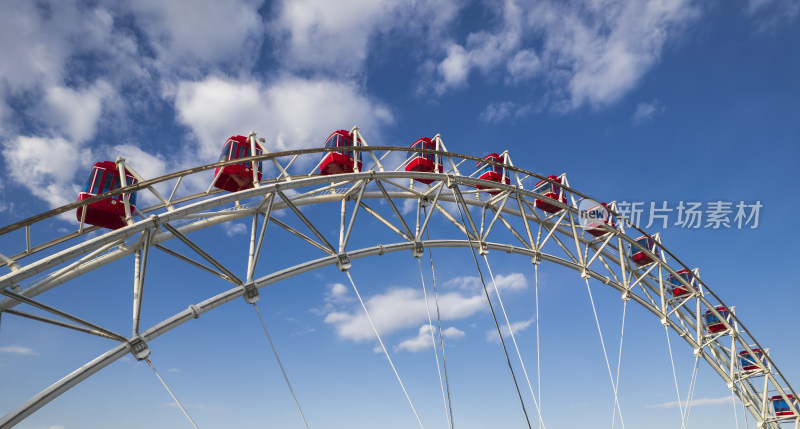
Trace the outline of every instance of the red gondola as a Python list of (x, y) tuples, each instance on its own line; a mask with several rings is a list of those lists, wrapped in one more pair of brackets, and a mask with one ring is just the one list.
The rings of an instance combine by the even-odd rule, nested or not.
[(694, 273), (687, 269), (684, 269), (677, 271), (678, 276), (691, 286), (687, 287), (680, 279), (672, 275), (669, 276), (668, 281), (670, 287), (670, 291), (673, 296), (677, 297), (685, 295), (696, 290), (696, 283)]
[[(123, 193), (77, 208), (77, 217), (78, 221), (84, 220), (86, 224), (112, 229), (118, 229), (127, 225), (123, 197)], [(116, 189), (122, 186), (119, 176), (119, 172), (116, 163), (109, 161), (95, 163), (84, 186), (78, 196), (78, 202)], [(127, 186), (137, 183), (130, 171), (126, 170), (125, 178)], [(130, 194), (129, 202), (131, 213), (135, 210), (136, 198), (136, 192)], [(83, 211), (85, 207), (86, 212), (84, 217)]]
[[(711, 310), (707, 310), (704, 315), (706, 323), (707, 329), (710, 333), (715, 333), (727, 330), (727, 328), (721, 319), (716, 316)], [(715, 308), (725, 321), (730, 321), (730, 314), (728, 310), (723, 306), (719, 306)]]
[[(214, 174), (217, 179), (214, 184), (215, 187), (231, 192), (237, 192), (243, 190), (253, 188), (253, 162), (242, 162), (216, 168)], [(246, 137), (238, 135), (230, 137), (223, 147), (219, 161), (226, 161), (244, 158), (251, 156), (251, 145)], [(260, 181), (262, 177), (262, 165), (259, 161), (256, 166), (256, 178)], [(255, 150), (255, 155), (261, 155), (263, 151), (257, 146)]]
[(759, 360), (763, 362), (764, 358), (763, 352), (757, 348), (752, 348), (753, 354), (752, 356), (747, 350), (739, 352), (740, 365), (743, 371), (748, 372), (755, 371), (759, 369), (759, 367), (756, 361)]
[[(775, 415), (779, 417), (792, 416), (796, 415), (791, 408), (785, 399), (780, 395), (776, 395), (771, 398), (772, 403)], [(793, 403), (795, 407), (798, 407), (798, 403), (792, 394), (787, 394), (786, 397)]]
[[(634, 246), (631, 246), (631, 258), (633, 262), (639, 265), (645, 265), (655, 261), (643, 251)], [(654, 239), (646, 236), (641, 236), (635, 240), (636, 243), (649, 250), (657, 257), (660, 255)]]
[[(350, 173), (354, 172), (354, 152), (351, 150), (336, 151), (328, 152), (323, 159), (320, 165), (320, 173), (323, 175)], [(324, 147), (329, 148), (337, 147), (346, 148), (352, 148), (354, 145), (350, 132), (343, 130), (337, 130), (330, 135), (327, 140)], [(363, 164), (361, 158), (361, 152), (358, 153), (357, 169), (361, 172)], [(355, 146), (362, 146), (363, 143), (360, 138), (356, 142)]]
[[(476, 173), (479, 179), (492, 181), (500, 183), (509, 184), (510, 180), (504, 167), (505, 161), (505, 157), (496, 153), (492, 153), (482, 158), (486, 161), (490, 161), (498, 163), (499, 165), (490, 164), (482, 161), (477, 163), (476, 166), (478, 169)], [(500, 191), (493, 188), (491, 186), (477, 185), (477, 189), (495, 189), (487, 192), (492, 195), (497, 195)]]
[[(443, 167), (440, 158), (437, 166), (436, 162), (437, 155), (429, 153), (422, 153), (410, 151), (406, 154), (410, 160), (406, 165), (405, 171), (410, 172), (414, 171), (423, 172), (443, 172)], [(422, 137), (412, 144), (409, 148), (416, 149), (427, 149), (436, 150), (436, 143), (427, 137)], [(427, 184), (431, 183), (435, 180), (429, 179), (425, 179), (415, 178), (414, 180)]]
[[(547, 177), (558, 184), (556, 184), (543, 180), (539, 181), (534, 188), (534, 192), (538, 193), (550, 199), (566, 204), (567, 200), (563, 193), (561, 186), (559, 186), (562, 182), (561, 178), (553, 175)], [(537, 199), (535, 202), (536, 207), (548, 213), (557, 213), (562, 209), (544, 200)]]
[[(609, 205), (605, 203), (600, 203), (600, 205), (590, 209), (586, 212), (593, 212), (597, 214), (589, 224), (584, 228), (588, 233), (596, 237), (602, 236), (611, 231), (603, 228), (600, 223), (600, 217), (602, 217), (602, 222), (606, 225), (615, 228), (616, 226), (610, 214)], [(601, 210), (601, 206), (606, 210)]]

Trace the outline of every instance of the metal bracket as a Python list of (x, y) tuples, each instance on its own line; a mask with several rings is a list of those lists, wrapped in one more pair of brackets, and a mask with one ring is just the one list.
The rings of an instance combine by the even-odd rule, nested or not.
[(254, 304), (259, 301), (260, 297), (258, 290), (253, 282), (243, 285), (244, 290), (244, 294), (243, 296), (245, 300), (248, 304)]
[(447, 178), (446, 182), (446, 186), (450, 189), (452, 189), (457, 186), (457, 184), (454, 179), (454, 176), (452, 175), (448, 175)]
[(482, 241), (480, 243), (479, 250), (479, 254), (483, 256), (488, 254), (489, 253), (489, 249), (487, 243)]
[(420, 257), (424, 256), (424, 250), (423, 243), (419, 241), (414, 242), (414, 247), (412, 250), (412, 256), (416, 258), (420, 258)]
[(129, 345), (132, 353), (136, 359), (140, 361), (146, 359), (150, 355), (151, 351), (147, 345), (141, 337), (137, 337), (129, 341)]
[(337, 266), (340, 271), (346, 271), (350, 269), (351, 265), (349, 256), (345, 253), (342, 253), (338, 255)]
[(540, 264), (542, 259), (541, 254), (540, 252), (535, 252), (533, 256), (531, 256), (531, 262), (533, 265), (537, 265)]

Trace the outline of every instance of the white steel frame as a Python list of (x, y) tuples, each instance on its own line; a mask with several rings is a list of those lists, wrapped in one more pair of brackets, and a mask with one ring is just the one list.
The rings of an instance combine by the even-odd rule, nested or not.
[[(244, 160), (224, 161), (166, 175), (156, 179), (144, 180), (121, 157), (117, 161), (120, 171), (131, 170), (139, 183), (44, 213), (0, 229), (4, 243), (22, 243), (7, 256), (0, 254), (0, 266), (11, 270), (0, 278), (0, 311), (114, 339), (120, 344), (48, 387), (0, 419), (0, 427), (12, 427), (67, 390), (128, 353), (144, 360), (150, 353), (146, 343), (216, 307), (243, 296), (249, 304), (258, 301), (258, 289), (307, 271), (334, 265), (345, 271), (358, 259), (404, 250), (418, 256), (427, 247), (475, 247), (482, 255), (493, 250), (529, 256), (533, 265), (545, 261), (571, 268), (585, 278), (593, 278), (619, 291), (622, 299), (637, 302), (684, 339), (740, 399), (761, 428), (780, 428), (784, 422), (800, 426), (800, 417), (778, 418), (771, 411), (771, 394), (798, 397), (766, 351), (750, 334), (729, 306), (731, 317), (723, 318), (715, 308), (726, 304), (698, 277), (690, 295), (674, 299), (665, 278), (687, 267), (656, 238), (657, 255), (633, 241), (646, 233), (617, 215), (615, 203), (610, 205), (617, 226), (600, 225), (609, 232), (597, 238), (580, 232), (577, 204), (587, 196), (571, 188), (563, 174), (559, 186), (569, 203), (565, 204), (522, 188), (525, 179), (550, 181), (545, 177), (513, 166), (509, 160), (502, 167), (516, 176), (516, 185), (506, 185), (462, 175), (457, 168), (467, 161), (488, 162), (480, 158), (447, 152), (439, 134), (434, 139), (439, 150), (367, 145), (356, 126), (350, 131), (365, 144), (352, 149), (370, 154), (374, 166), (335, 176), (319, 176), (317, 166), (309, 173), (301, 173), (295, 164), (310, 165), (314, 162), (294, 162), (301, 158), (319, 157), (340, 147), (269, 153), (253, 132), (247, 137), (253, 150), (258, 145), (265, 153), (243, 161), (270, 161), (280, 174), (275, 178), (254, 179), (254, 188), (232, 194), (214, 190), (177, 197), (185, 177)], [(131, 337), (127, 337), (35, 301), (36, 297), (87, 272), (132, 255), (134, 264), (134, 295)], [(143, 331), (139, 326), (147, 263), (152, 247), (233, 284), (229, 290), (201, 301)], [(90, 238), (87, 234), (99, 229), (80, 224), (78, 230), (37, 245), (31, 242), (31, 230), (49, 224), (54, 216), (123, 192), (126, 206), (130, 192), (150, 190), (161, 203), (132, 213), (129, 226)], [(247, 271), (239, 276), (190, 239), (191, 233), (218, 224), (251, 217)], [(253, 278), (269, 222), (320, 250), (319, 258)], [(401, 240), (358, 249), (348, 248), (349, 238), (358, 224), (356, 213), (364, 212), (396, 233)], [(381, 162), (394, 151), (432, 153), (449, 161), (449, 171), (426, 173), (404, 171), (404, 163), (388, 172)], [(328, 239), (298, 207), (330, 202), (341, 204), (338, 241)], [(434, 212), (444, 217), (463, 234), (449, 239), (423, 240), (424, 233)], [(739, 351), (753, 352), (754, 347), (765, 351), (763, 361), (756, 358), (757, 370), (743, 371), (738, 364)], [(25, 313), (14, 308), (23, 302), (72, 321), (78, 325)], [(712, 334), (706, 332), (702, 315), (709, 309), (727, 327), (724, 332)], [(163, 246), (176, 237), (201, 257), (201, 262)], [(402, 215), (395, 202), (398, 198), (416, 200), (416, 218)], [(655, 262), (639, 267), (629, 259), (631, 247), (645, 252)], [(465, 224), (446, 210), (442, 203), (459, 204), (468, 220)], [(174, 180), (175, 185), (168, 199), (157, 193), (153, 185)], [(535, 209), (536, 198), (562, 209), (552, 215)], [(519, 241), (514, 244), (492, 241), (499, 227)], [(414, 184), (413, 177), (436, 180), (429, 186)], [(477, 184), (500, 191), (496, 196), (475, 189)], [(271, 216), (278, 209), (293, 213), (281, 220)], [(384, 201), (383, 209), (376, 210), (372, 200)], [(290, 224), (304, 224), (310, 236)], [(787, 401), (798, 416), (798, 402)], [(420, 214), (423, 207), (430, 207), (424, 219)]]

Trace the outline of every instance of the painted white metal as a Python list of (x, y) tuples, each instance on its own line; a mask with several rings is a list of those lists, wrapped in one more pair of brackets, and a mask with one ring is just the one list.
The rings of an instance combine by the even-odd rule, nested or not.
[[(583, 237), (576, 227), (577, 201), (587, 197), (571, 188), (562, 174), (561, 194), (569, 194), (571, 205), (552, 200), (547, 201), (562, 210), (557, 215), (541, 216), (533, 206), (534, 200), (544, 198), (537, 193), (501, 183), (491, 184), (501, 193), (486, 202), (477, 191), (462, 192), (460, 187), (471, 188), (484, 181), (457, 174), (367, 171), (338, 175), (334, 184), (329, 177), (311, 176), (289, 181), (288, 171), (277, 179), (264, 179), (258, 188), (230, 194), (214, 191), (173, 199), (184, 177), (231, 163), (222, 162), (136, 184), (125, 192), (129, 193), (177, 177), (178, 181), (170, 197), (174, 211), (165, 203), (141, 211), (156, 214), (125, 227), (76, 244), (66, 249), (44, 256), (26, 265), (19, 264), (19, 258), (46, 251), (52, 245), (81, 237), (74, 233), (38, 246), (24, 240), (24, 250), (12, 258), (0, 258), (12, 271), (0, 277), (0, 288), (22, 287), (24, 296), (32, 297), (92, 270), (141, 250), (147, 244), (135, 238), (154, 230), (150, 244), (156, 246), (175, 237), (188, 240), (184, 235), (210, 226), (250, 216), (263, 215), (264, 202), (270, 200), (265, 219), (278, 222), (268, 214), (273, 210), (292, 209), (324, 245), (316, 243), (327, 254), (320, 259), (276, 272), (255, 282), (256, 287), (262, 287), (280, 279), (326, 265), (341, 264), (343, 255), (349, 260), (395, 251), (446, 246), (467, 247), (470, 240), (420, 240), (434, 210), (429, 210), (423, 223), (417, 222), (417, 233), (413, 235), (392, 199), (415, 198), (418, 207), (431, 205), (476, 241), (472, 244), (482, 252), (497, 250), (526, 255), (535, 263), (544, 260), (566, 266), (619, 290), (624, 299), (631, 299), (648, 309), (665, 325), (676, 331), (720, 376), (764, 427), (778, 427), (777, 419), (771, 416), (768, 391), (781, 395), (795, 394), (767, 354), (758, 374), (739, 374), (730, 364), (737, 359), (737, 350), (765, 349), (759, 346), (734, 314), (730, 320), (721, 317), (716, 307), (724, 304), (700, 279), (695, 293), (683, 300), (672, 299), (663, 278), (686, 267), (656, 239), (658, 252), (642, 249), (655, 262), (642, 268), (628, 262), (627, 249), (642, 247), (634, 241), (641, 231), (618, 217), (618, 225), (600, 241)], [(296, 208), (301, 205), (346, 201), (356, 189), (359, 193), (353, 214), (338, 254), (312, 222)], [(355, 214), (358, 207), (400, 235), (404, 242), (343, 253), (351, 232), (359, 226)], [(206, 258), (239, 286), (179, 313), (142, 333), (142, 341), (149, 341), (172, 328), (245, 293), (246, 289), (232, 272)], [(102, 356), (87, 367), (55, 384), (1, 420), (0, 425), (20, 419), (103, 366), (108, 358)], [(720, 318), (726, 329), (723, 335), (706, 335), (702, 315), (704, 311), (710, 311)], [(440, 181), (424, 193), (396, 184), (394, 179), (410, 179), (415, 177)], [(522, 247), (490, 242), (496, 225), (502, 225), (521, 242)], [(393, 221), (365, 205), (367, 199), (379, 199), (388, 202), (398, 220)], [(264, 154), (254, 160), (274, 160), (282, 156), (293, 156), (291, 163), (301, 155), (324, 156), (324, 149), (287, 153)], [(464, 210), (469, 223), (464, 224), (449, 216), (441, 206), (445, 202), (459, 204)], [(435, 150), (436, 155), (450, 159), (455, 173), (462, 162), (479, 158)], [(469, 205), (482, 208), (482, 226), (479, 232), (468, 210)], [(509, 161), (508, 170), (522, 176), (540, 179), (544, 177), (516, 168)], [(220, 217), (219, 208), (237, 201), (246, 202)], [(374, 151), (388, 148), (363, 146), (358, 151), (367, 151), (380, 166)], [(0, 311), (12, 308), (18, 302), (7, 299), (0, 301)], [(763, 376), (764, 387), (756, 387), (748, 380)], [(487, 209), (495, 213), (487, 227), (483, 227)], [(452, 195), (441, 192), (445, 184), (452, 189)], [(527, 240), (515, 229), (524, 227)], [(37, 223), (24, 224), (27, 233)], [(289, 189), (303, 190), (287, 197)], [(295, 236), (314, 242), (295, 230)], [(251, 265), (245, 278), (252, 279)], [(33, 280), (34, 276), (43, 274), (45, 278)], [(789, 401), (790, 406), (796, 411), (796, 403)], [(532, 224), (538, 228), (535, 239)], [(451, 158), (462, 158), (457, 165)], [(168, 231), (157, 231), (161, 224)], [(477, 198), (463, 198), (468, 193)], [(282, 197), (273, 203), (276, 194)], [(259, 204), (248, 203), (255, 198)], [(404, 151), (408, 148), (391, 148)]]

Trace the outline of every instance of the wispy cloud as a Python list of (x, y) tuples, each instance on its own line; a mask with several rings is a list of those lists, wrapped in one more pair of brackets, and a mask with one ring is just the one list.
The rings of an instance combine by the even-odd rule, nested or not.
[(632, 119), (633, 125), (639, 125), (651, 120), (656, 114), (661, 113), (665, 110), (664, 105), (657, 99), (655, 99), (650, 102), (642, 102), (638, 103)]
[[(421, 290), (410, 288), (393, 288), (384, 293), (375, 295), (366, 300), (366, 305), (377, 328), (381, 335), (390, 334), (399, 330), (419, 325), (427, 319), (427, 312), (425, 308), (425, 300)], [(364, 313), (360, 306), (353, 306), (329, 312), (324, 319), (325, 323), (333, 326), (340, 337), (355, 341), (366, 341), (374, 339), (374, 334)], [(457, 292), (440, 294), (439, 298), (442, 320), (455, 320), (469, 317), (488, 308), (484, 296), (478, 293), (468, 294)], [(436, 312), (433, 307), (431, 311)]]
[(18, 345), (11, 345), (9, 346), (0, 346), (0, 353), (6, 353), (13, 354), (31, 356), (35, 356), (40, 354), (34, 350), (30, 348)]
[[(418, 352), (432, 348), (433, 341), (440, 341), (436, 335), (437, 330), (434, 326), (433, 331), (434, 338), (432, 340), (430, 325), (424, 325), (419, 328), (418, 335), (403, 341), (395, 347), (395, 351), (401, 351)], [(442, 331), (442, 337), (449, 339), (456, 339), (463, 338), (466, 334), (462, 331), (454, 327), (448, 327)]]
[[(660, 59), (663, 47), (670, 37), (679, 37), (682, 27), (699, 17), (699, 10), (688, 0), (664, 1), (653, 0), (637, 2), (547, 1), (529, 3), (507, 1), (495, 9), (498, 15), (493, 28), (488, 26), (468, 34), (462, 44), (446, 38), (439, 50), (445, 58), (429, 61), (420, 67), (420, 73), (428, 76), (420, 85), (439, 94), (469, 86), (470, 75), (479, 73), (490, 78), (504, 75), (506, 84), (515, 85), (536, 79), (553, 99), (552, 106), (555, 110), (570, 110), (586, 105), (598, 107), (615, 102), (635, 87), (641, 79)], [(510, 116), (513, 111), (510, 105), (497, 105), (483, 113), (484, 120)]]
[(489, 123), (497, 123), (507, 119), (514, 119), (526, 116), (532, 111), (532, 104), (521, 105), (510, 101), (506, 101), (504, 102), (491, 102), (480, 115), (480, 119)]
[(745, 10), (756, 25), (756, 32), (775, 32), (780, 25), (794, 21), (800, 14), (800, 4), (795, 0), (749, 0)]
[[(511, 328), (516, 336), (529, 327), (535, 322), (535, 317), (530, 319), (514, 322), (511, 323)], [(486, 337), (487, 341), (500, 343), (500, 339), (496, 329), (486, 330)], [(504, 337), (510, 336), (511, 332), (507, 324), (501, 324), (500, 329)]]
[[(730, 396), (726, 396), (718, 398), (708, 398), (696, 399), (691, 402), (692, 407), (715, 405), (722, 404), (726, 404), (730, 403), (734, 399)], [(664, 403), (651, 405), (647, 406), (647, 408), (675, 408), (679, 406), (679, 401), (673, 401)], [(683, 406), (687, 405), (682, 402)]]
[(231, 222), (227, 222), (222, 224), (223, 228), (225, 232), (228, 237), (233, 237), (237, 235), (241, 235), (246, 234), (248, 229), (247, 226), (241, 223)]

